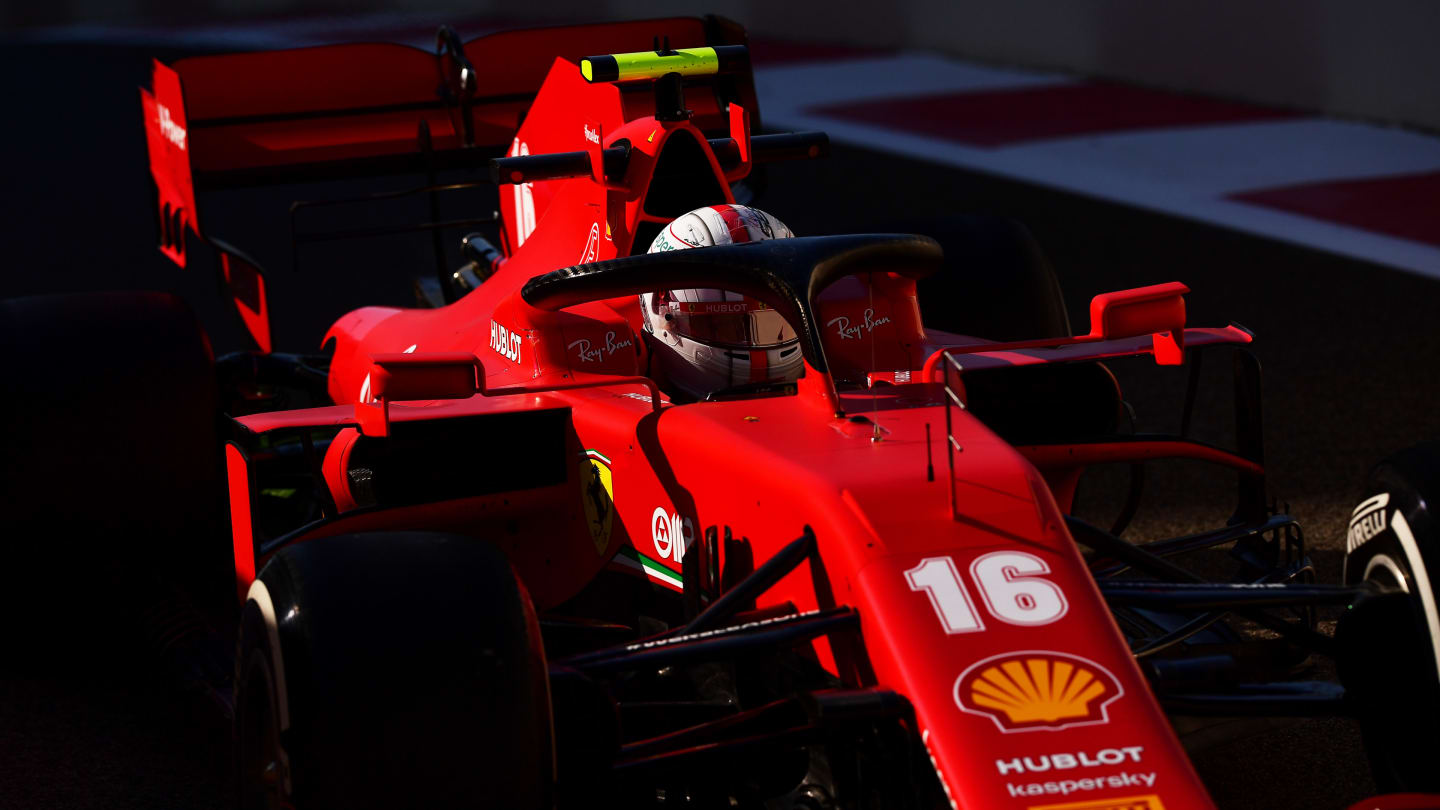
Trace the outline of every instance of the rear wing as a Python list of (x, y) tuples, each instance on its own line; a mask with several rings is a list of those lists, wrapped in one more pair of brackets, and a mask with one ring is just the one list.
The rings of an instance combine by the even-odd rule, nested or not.
[[(663, 40), (688, 46), (745, 45), (744, 28), (720, 17), (667, 19), (530, 29), (492, 34), (463, 43), (447, 28), (441, 28), (434, 53), (399, 44), (365, 43), (184, 58), (169, 66), (155, 61), (152, 90), (141, 89), (152, 175), (158, 191), (161, 251), (183, 267), (185, 263), (185, 230), (206, 236), (196, 205), (196, 191), (465, 167), (486, 167), (489, 158), (503, 155), (556, 57), (577, 62), (593, 53), (642, 51)], [(690, 84), (696, 124), (703, 129), (726, 130), (725, 105), (734, 100), (757, 116), (753, 79), (748, 70)], [(651, 96), (639, 87), (624, 100), (648, 112)]]

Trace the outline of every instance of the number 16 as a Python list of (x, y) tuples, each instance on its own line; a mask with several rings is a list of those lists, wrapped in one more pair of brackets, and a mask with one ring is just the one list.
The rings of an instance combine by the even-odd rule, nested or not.
[[(1067, 612), (1067, 603), (1059, 587), (1040, 576), (1051, 572), (1044, 561), (1034, 555), (1023, 552), (994, 552), (977, 557), (971, 564), (970, 572), (989, 613), (1003, 622), (1024, 626), (1037, 626), (1053, 623)], [(904, 573), (911, 590), (925, 592), (947, 634), (978, 632), (985, 629), (952, 558), (946, 556), (927, 558)]]

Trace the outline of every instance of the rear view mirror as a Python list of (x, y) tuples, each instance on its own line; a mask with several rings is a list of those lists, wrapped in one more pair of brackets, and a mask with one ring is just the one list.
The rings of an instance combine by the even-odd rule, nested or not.
[(1087, 338), (1105, 340), (1150, 335), (1154, 336), (1154, 355), (1157, 363), (1163, 365), (1179, 365), (1183, 360), (1183, 335), (1186, 319), (1184, 296), (1190, 289), (1179, 281), (1103, 294), (1094, 297), (1090, 304), (1091, 330)]
[(393, 401), (467, 398), (482, 390), (478, 381), (484, 377), (478, 360), (473, 354), (462, 352), (442, 352), (438, 353), (385, 353), (371, 356), (372, 365), (361, 394), (362, 400), (355, 403), (355, 419), (363, 435), (378, 437), (388, 436), (390, 427), (389, 403)]
[(258, 265), (228, 245), (211, 240), (219, 255), (225, 292), (245, 329), (261, 352), (269, 353), (272, 349), (269, 317), (264, 274)]

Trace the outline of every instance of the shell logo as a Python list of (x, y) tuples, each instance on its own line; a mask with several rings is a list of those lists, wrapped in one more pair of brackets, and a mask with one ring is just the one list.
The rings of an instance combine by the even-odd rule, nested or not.
[(955, 682), (954, 697), (962, 711), (990, 717), (1002, 732), (1056, 730), (1073, 726), (1108, 722), (1107, 706), (1124, 694), (1116, 678), (1102, 666), (1079, 656), (1047, 651), (1021, 651), (994, 656), (971, 665)]

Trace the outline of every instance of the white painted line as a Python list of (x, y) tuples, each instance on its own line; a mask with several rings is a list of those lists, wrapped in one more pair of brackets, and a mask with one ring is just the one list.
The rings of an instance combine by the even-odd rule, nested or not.
[(981, 149), (934, 138), (895, 131), (871, 125), (836, 120), (776, 104), (773, 112), (762, 103), (768, 126), (790, 129), (817, 129), (827, 131), (834, 140), (942, 164), (1023, 181), (1194, 220), (1409, 271), (1440, 280), (1440, 248), (1364, 230), (1219, 198), (1194, 196), (1175, 183), (1076, 159), (1073, 154), (1014, 149)]
[(1186, 196), (1221, 196), (1243, 191), (1301, 184), (1436, 171), (1440, 166), (1440, 138), (1402, 130), (1320, 118), (1148, 130), (1036, 141), (1001, 148), (1011, 159), (1082, 165), (1096, 176), (1134, 176), (1165, 185)]
[[(766, 121), (777, 128), (826, 130), (835, 140), (1139, 207), (1440, 278), (1440, 248), (1357, 228), (1224, 199), (1234, 192), (1307, 183), (1406, 174), (1440, 169), (1440, 138), (1350, 122), (1310, 119), (1156, 130), (1054, 139), (991, 149), (971, 147), (932, 137), (897, 132), (879, 126), (833, 120), (809, 111), (824, 105), (932, 94), (991, 91), (1070, 84), (1078, 80), (1063, 74), (986, 66), (918, 53), (760, 67), (754, 72)], [(409, 29), (431, 20), (424, 14), (392, 13), (185, 27), (64, 26), (29, 30), (10, 40), (61, 42), (123, 42), (248, 49), (296, 47), (365, 37), (385, 28)]]
[(1075, 79), (1062, 74), (995, 68), (922, 54), (903, 54), (891, 56), (756, 68), (754, 75), (763, 115), (779, 114), (836, 103), (946, 93), (1017, 89), (1075, 83)]

